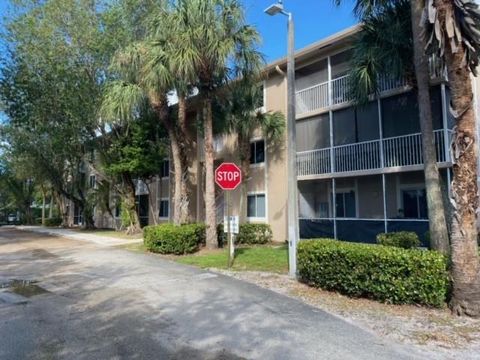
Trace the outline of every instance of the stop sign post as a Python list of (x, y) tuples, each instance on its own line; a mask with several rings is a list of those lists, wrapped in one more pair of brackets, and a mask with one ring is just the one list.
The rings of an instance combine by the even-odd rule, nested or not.
[(225, 192), (226, 203), (227, 207), (227, 232), (229, 252), (228, 266), (229, 268), (232, 266), (234, 257), (234, 246), (232, 238), (232, 233), (230, 217), (230, 191), (236, 189), (240, 184), (242, 180), (242, 173), (239, 167), (235, 164), (226, 162), (219, 165), (215, 171), (215, 181), (218, 186)]

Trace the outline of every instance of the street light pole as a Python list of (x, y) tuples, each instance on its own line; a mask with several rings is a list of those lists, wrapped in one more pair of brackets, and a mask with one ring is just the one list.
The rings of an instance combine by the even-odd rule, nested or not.
[(271, 6), (264, 11), (270, 15), (282, 14), (288, 17), (288, 43), (287, 66), (287, 174), (288, 182), (287, 186), (288, 196), (287, 204), (288, 220), (289, 265), (289, 275), (296, 278), (296, 270), (297, 245), (299, 237), (298, 221), (297, 180), (296, 153), (296, 125), (295, 92), (295, 68), (294, 45), (294, 23), (292, 13), (284, 11), (283, 2), (279, 1), (278, 3)]

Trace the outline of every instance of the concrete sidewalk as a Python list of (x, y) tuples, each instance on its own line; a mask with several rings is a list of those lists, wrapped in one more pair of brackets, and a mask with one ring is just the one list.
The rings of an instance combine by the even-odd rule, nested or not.
[(143, 242), (143, 238), (135, 239), (128, 239), (112, 237), (97, 235), (90, 233), (84, 233), (61, 228), (48, 228), (40, 226), (15, 226), (16, 229), (26, 231), (42, 234), (54, 236), (59, 236), (70, 239), (75, 240), (84, 241), (94, 243), (101, 246), (116, 246), (121, 245), (138, 243)]

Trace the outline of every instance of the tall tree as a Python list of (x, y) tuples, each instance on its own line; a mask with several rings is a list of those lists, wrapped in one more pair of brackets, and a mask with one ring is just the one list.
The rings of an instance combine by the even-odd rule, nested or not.
[(205, 156), (205, 206), (207, 230), (207, 247), (212, 248), (217, 247), (215, 190), (214, 175), (213, 120), (212, 104), (217, 89), (228, 84), (234, 77), (249, 77), (252, 73), (256, 73), (263, 62), (261, 56), (256, 49), (259, 38), (257, 31), (245, 23), (244, 11), (239, 1), (233, 0), (176, 0), (174, 4), (175, 27), (170, 30), (178, 36), (178, 45), (172, 59), (182, 59), (180, 66), (186, 73), (196, 74), (197, 79), (195, 85), (203, 102), (203, 121)]
[(357, 0), (355, 12), (363, 22), (362, 30), (354, 47), (352, 77), (350, 83), (352, 87), (353, 96), (361, 103), (367, 102), (370, 95), (377, 92), (379, 76), (386, 76), (405, 77), (410, 85), (415, 89), (418, 103), (423, 155), (425, 181), (431, 243), (432, 248), (445, 253), (449, 252), (449, 240), (445, 206), (443, 199), (441, 181), (437, 163), (433, 129), (432, 113), (430, 97), (430, 77), (428, 65), (428, 56), (424, 53), (425, 43), (421, 35), (420, 21), (421, 13), (421, 6), (418, 1), (402, 0), (383, 0), (379, 1), (365, 0)]
[(229, 132), (237, 136), (237, 147), (240, 160), (240, 164), (243, 180), (241, 186), (240, 211), (240, 222), (243, 223), (247, 215), (247, 205), (248, 183), (250, 175), (251, 149), (250, 142), (256, 131), (260, 131), (265, 140), (266, 148), (277, 145), (283, 138), (286, 121), (284, 115), (280, 112), (266, 112), (262, 109), (263, 101), (263, 89), (257, 81), (241, 81), (232, 85), (229, 95), (229, 103), (223, 105), (226, 116), (226, 124)]
[(8, 141), (13, 150), (27, 154), (36, 165), (46, 173), (52, 186), (58, 194), (69, 199), (84, 213), (87, 227), (93, 227), (93, 219), (87, 210), (93, 207), (86, 192), (86, 179), (82, 176), (83, 158), (86, 153), (85, 143), (97, 136), (96, 113), (105, 76), (107, 60), (116, 41), (104, 33), (105, 23), (102, 15), (103, 1), (81, 0), (52, 0), (44, 1), (26, 0), (19, 3), (16, 15), (6, 21), (7, 31), (5, 35), (8, 51), (3, 54), (0, 85), (0, 95), (4, 103), (10, 129)]
[[(145, 7), (146, 11), (137, 20), (130, 23), (133, 35), (128, 44), (118, 51), (112, 62), (111, 68), (116, 75), (107, 89), (104, 99), (102, 114), (107, 119), (114, 122), (119, 120), (126, 122), (136, 120), (139, 109), (151, 108), (159, 121), (166, 129), (170, 144), (170, 154), (173, 164), (174, 187), (173, 212), (173, 223), (179, 224), (188, 222), (189, 216), (187, 179), (189, 166), (187, 152), (189, 148), (186, 111), (186, 98), (191, 88), (187, 71), (183, 73), (172, 59), (171, 49), (176, 48), (176, 33), (171, 31), (172, 18), (168, 8), (163, 2), (153, 3)], [(176, 91), (178, 99), (177, 118), (176, 122), (171, 111), (168, 98), (172, 91)]]
[(452, 310), (459, 315), (480, 316), (480, 261), (478, 250), (477, 212), (478, 208), (478, 144), (471, 74), (476, 75), (476, 70), (479, 64), (480, 44), (480, 13), (478, 5), (472, 0), (426, 0), (423, 19), (428, 41), (428, 53), (434, 53), (443, 58), (447, 69), (451, 93), (451, 110), (456, 122), (452, 144), (453, 172), (451, 199), (454, 210), (452, 222), (451, 250), (453, 290), (451, 304)]

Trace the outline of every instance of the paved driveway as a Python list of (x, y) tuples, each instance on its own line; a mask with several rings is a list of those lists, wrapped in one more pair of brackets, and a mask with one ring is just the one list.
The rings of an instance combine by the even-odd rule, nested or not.
[(37, 285), (49, 291), (28, 298), (15, 296), (3, 289), (0, 293), (0, 359), (263, 359), (416, 359), (411, 349), (389, 343), (331, 315), (303, 304), (297, 301), (241, 281), (170, 262), (153, 255), (132, 253), (121, 249), (45, 235), (0, 228), (0, 283), (6, 283), (8, 279), (37, 280)]

